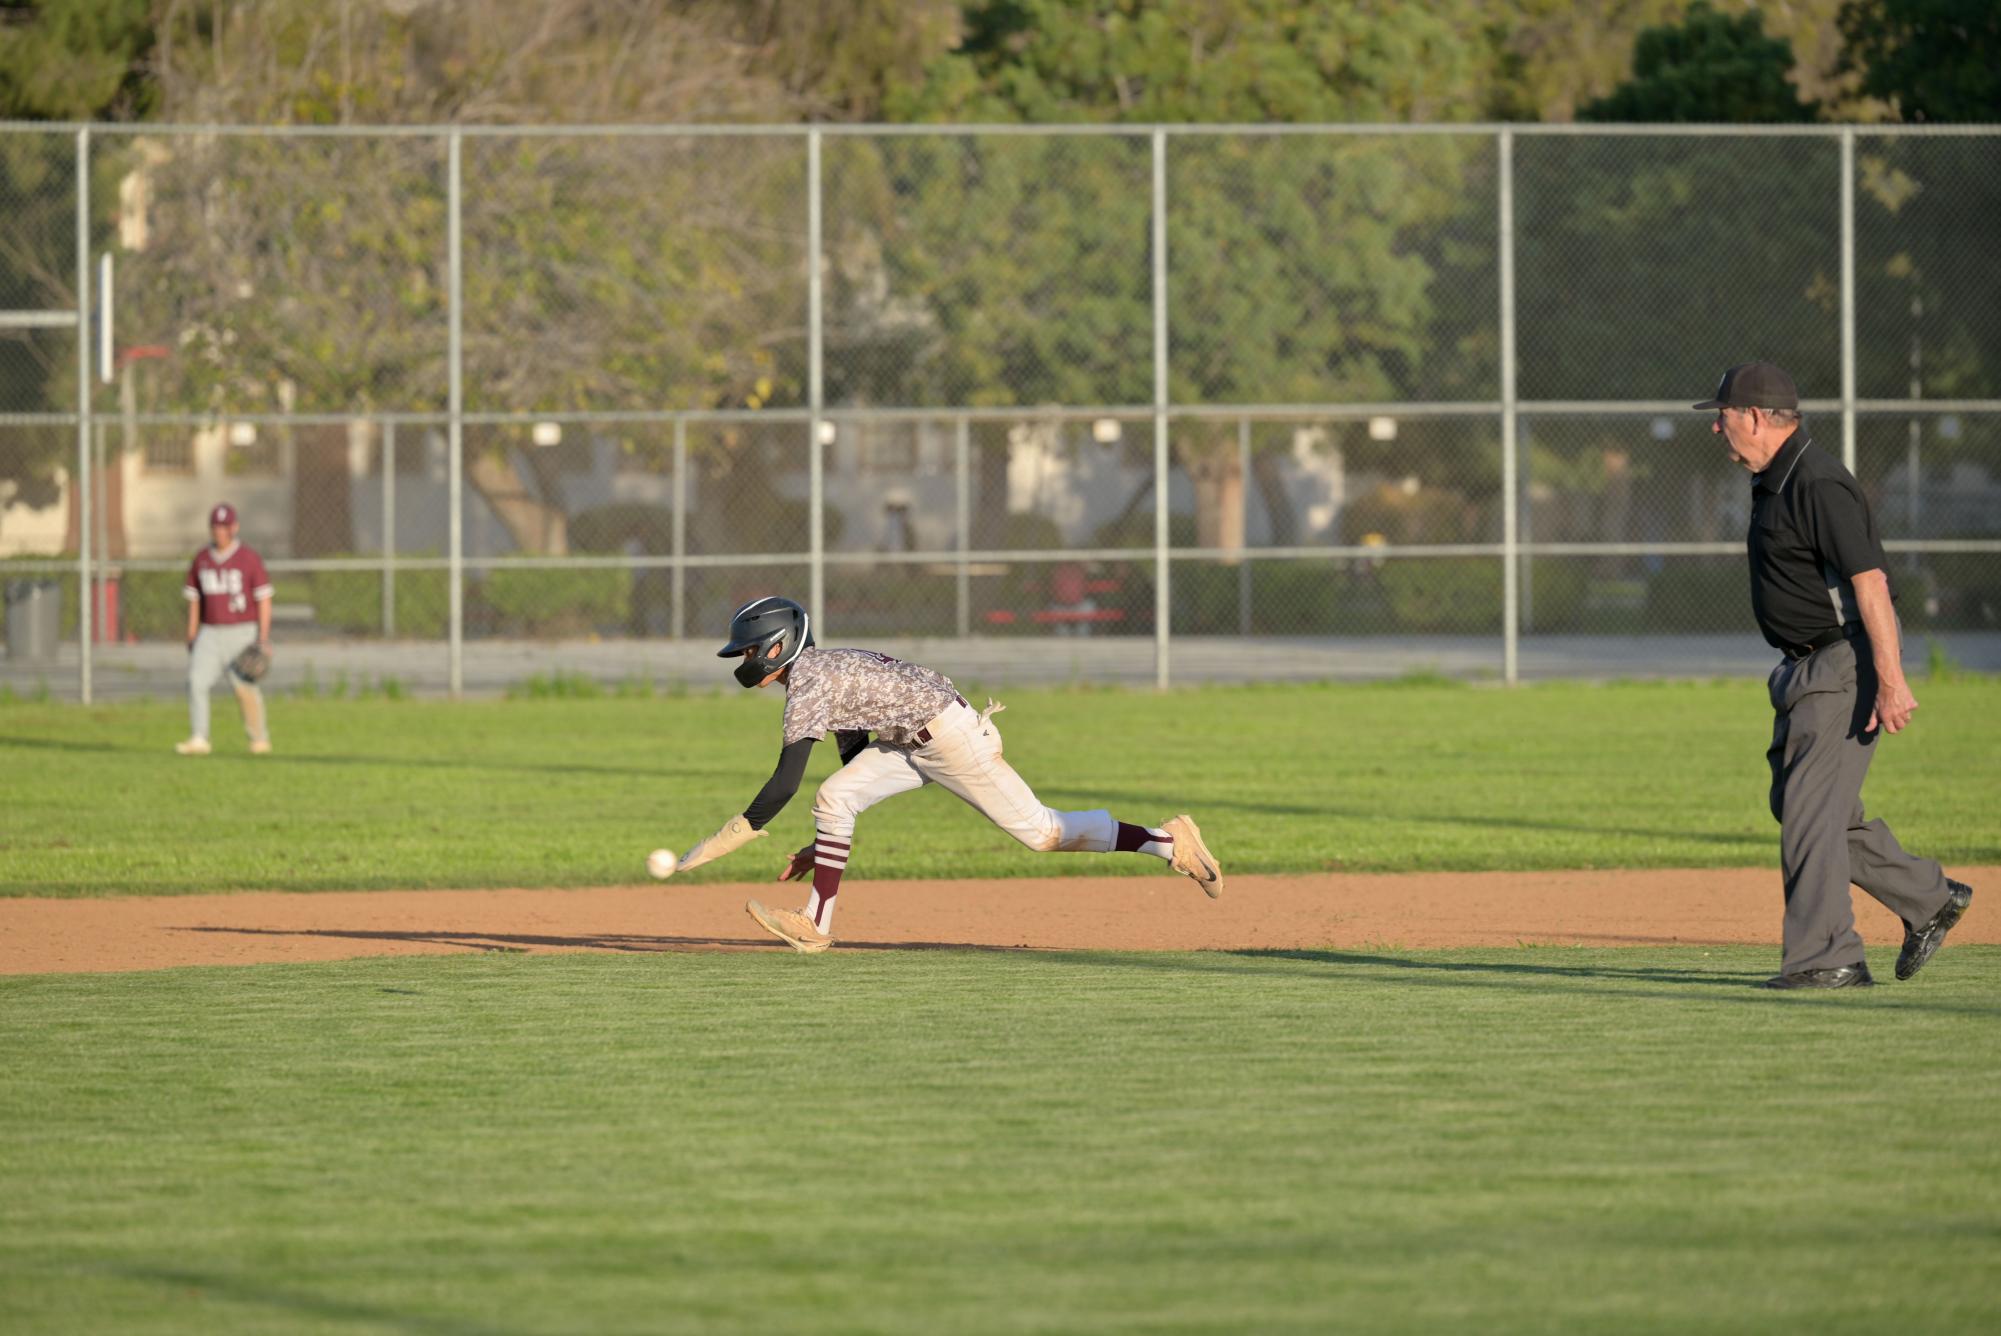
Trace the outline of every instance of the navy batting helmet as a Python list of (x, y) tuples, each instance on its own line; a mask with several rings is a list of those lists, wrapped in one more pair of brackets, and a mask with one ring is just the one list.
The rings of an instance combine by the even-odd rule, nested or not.
[(746, 689), (758, 686), (772, 674), (789, 667), (803, 649), (814, 644), (809, 615), (800, 604), (785, 598), (773, 596), (750, 601), (732, 614), (729, 643), (717, 653), (719, 658), (744, 657), (744, 661), (735, 669), (734, 676)]

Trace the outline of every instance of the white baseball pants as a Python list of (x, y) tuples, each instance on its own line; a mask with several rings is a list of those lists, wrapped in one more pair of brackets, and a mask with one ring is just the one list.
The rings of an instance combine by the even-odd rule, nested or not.
[(203, 624), (198, 631), (189, 659), (189, 699), (191, 736), (207, 740), (210, 729), (210, 693), (218, 677), (226, 675), (239, 700), (247, 732), (253, 741), (268, 741), (263, 697), (258, 685), (238, 677), (231, 666), (235, 657), (258, 640), (256, 622), (225, 624)]
[(812, 810), (818, 833), (850, 844), (858, 814), (886, 798), (937, 782), (1030, 849), (1041, 851), (1110, 852), (1116, 848), (1118, 825), (1108, 810), (1065, 812), (1045, 807), (1003, 756), (1002, 739), (990, 715), (955, 702), (928, 725), (931, 741), (913, 748), (873, 743), (821, 785)]

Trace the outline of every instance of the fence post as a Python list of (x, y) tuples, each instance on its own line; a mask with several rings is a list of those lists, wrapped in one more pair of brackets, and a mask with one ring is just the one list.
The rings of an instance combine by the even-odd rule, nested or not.
[(822, 221), (821, 130), (808, 130), (808, 240), (809, 406), (810, 410), (809, 451), (810, 498), (809, 503), (809, 610), (812, 620), (824, 624), (824, 448), (822, 443), (824, 398), (823, 359)]
[(109, 583), (120, 571), (111, 564), (110, 486), (106, 426), (93, 418), (94, 504), (96, 531), (92, 547), (93, 561), (98, 588), (90, 606), (91, 619), (94, 625), (94, 638), (113, 643), (108, 622)]
[(383, 474), (382, 494), (383, 516), (383, 559), (382, 584), (383, 636), (392, 639), (396, 631), (395, 603), (396, 503), (396, 424), (394, 418), (383, 421), (381, 457)]
[(1252, 631), (1252, 583), (1251, 562), (1248, 555), (1248, 499), (1251, 481), (1251, 426), (1249, 417), (1239, 419), (1238, 436), (1240, 554), (1238, 562), (1239, 635), (1248, 638)]
[(963, 641), (970, 637), (970, 574), (969, 565), (971, 509), (969, 420), (961, 415), (956, 421), (954, 430), (956, 527), (958, 558), (956, 577), (956, 627), (958, 638)]
[(1499, 262), (1501, 422), (1503, 515), (1503, 666), (1505, 683), (1515, 686), (1519, 678), (1519, 551), (1516, 327), (1514, 248), (1513, 129), (1503, 126), (1498, 137), (1497, 197)]
[(1152, 134), (1152, 257), (1154, 380), (1153, 386), (1156, 598), (1155, 615), (1156, 688), (1167, 689), (1171, 680), (1171, 574), (1169, 556), (1169, 521), (1168, 348), (1166, 184), (1166, 137), (1164, 129), (1156, 127)]
[(672, 546), (671, 638), (677, 642), (683, 639), (685, 628), (684, 609), (686, 584), (684, 560), (686, 555), (687, 465), (686, 419), (678, 415), (673, 420), (673, 485)]
[(96, 601), (92, 565), (92, 392), (90, 370), (90, 198), (89, 185), (90, 129), (87, 125), (77, 130), (75, 243), (76, 249), (77, 309), (78, 422), (77, 457), (79, 612), (79, 690), (81, 703), (87, 705), (93, 702), (93, 626)]
[(459, 699), (463, 692), (464, 553), (463, 548), (463, 401), (462, 322), (463, 317), (461, 131), (456, 125), (450, 129), (447, 142), (448, 180), (448, 293), (449, 319), (448, 378), (448, 580), (449, 586), (448, 687), (451, 698)]
[(1853, 473), (1856, 461), (1856, 415), (1854, 235), (1855, 215), (1854, 185), (1855, 173), (1855, 127), (1849, 124), (1841, 129), (1840, 237), (1841, 241), (1841, 346), (1842, 454), (1844, 465)]

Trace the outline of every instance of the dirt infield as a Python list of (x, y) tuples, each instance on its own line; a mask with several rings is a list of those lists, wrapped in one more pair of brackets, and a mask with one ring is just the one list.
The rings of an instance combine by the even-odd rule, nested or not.
[[(1237, 877), (1214, 903), (1179, 877), (852, 883), (841, 894), (836, 933), (845, 948), (1217, 949), (1399, 946), (1408, 948), (1548, 944), (1611, 946), (1777, 944), (1781, 903), (1777, 874), (1768, 869)], [(797, 888), (762, 883), (560, 890), (285, 893), (82, 900), (0, 899), (0, 974), (92, 972), (479, 951), (592, 951), (781, 950), (742, 911), (747, 895), (786, 905), (802, 898)], [(1857, 917), (1870, 944), (1895, 944), (1902, 930), (1892, 915), (1858, 892)], [(1952, 938), (1955, 943), (2001, 943), (2001, 916), (1976, 907)], [(1977, 887), (2001, 885), (2001, 867), (1953, 869)]]

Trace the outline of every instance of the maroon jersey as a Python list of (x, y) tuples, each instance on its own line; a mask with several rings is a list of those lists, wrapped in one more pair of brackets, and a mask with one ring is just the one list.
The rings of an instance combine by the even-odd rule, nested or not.
[(262, 560), (254, 551), (239, 541), (225, 554), (220, 554), (212, 547), (204, 547), (194, 558), (184, 588), (185, 598), (201, 603), (200, 621), (205, 624), (238, 624), (257, 620), (256, 601), (272, 598), (273, 588)]

